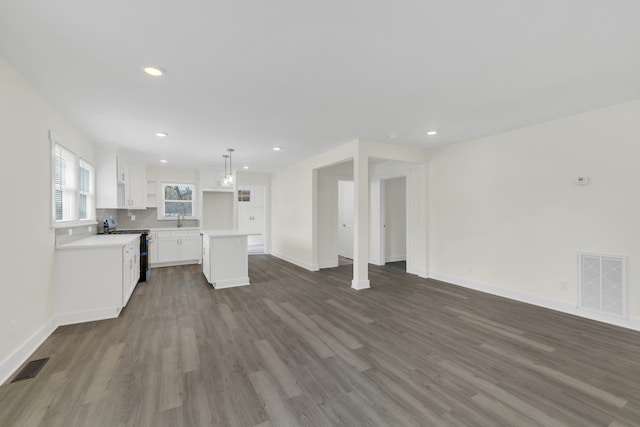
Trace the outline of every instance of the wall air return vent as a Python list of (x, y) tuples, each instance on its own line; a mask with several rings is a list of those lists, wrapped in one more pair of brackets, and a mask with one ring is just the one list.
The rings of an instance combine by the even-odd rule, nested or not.
[(621, 318), (627, 318), (627, 295), (626, 272), (626, 257), (622, 256), (578, 252), (579, 272), (579, 308), (609, 316)]

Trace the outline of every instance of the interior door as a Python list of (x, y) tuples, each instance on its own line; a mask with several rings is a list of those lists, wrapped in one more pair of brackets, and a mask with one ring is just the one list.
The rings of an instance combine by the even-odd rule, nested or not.
[(354, 185), (353, 181), (344, 181), (340, 180), (338, 183), (338, 254), (347, 258), (353, 259), (354, 241), (354, 231), (353, 227), (354, 213)]

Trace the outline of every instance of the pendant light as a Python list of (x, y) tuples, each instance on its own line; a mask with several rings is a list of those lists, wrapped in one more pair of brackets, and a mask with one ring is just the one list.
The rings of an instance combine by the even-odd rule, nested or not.
[(224, 186), (228, 186), (229, 184), (227, 178), (228, 177), (227, 170), (227, 160), (229, 157), (230, 156), (226, 154), (221, 156), (224, 158), (225, 166), (224, 173), (224, 177), (222, 181), (222, 185)]
[(229, 171), (228, 175), (225, 176), (225, 181), (227, 184), (225, 185), (232, 186), (234, 183), (234, 179), (232, 165), (232, 154), (235, 150), (230, 148), (228, 150), (227, 148), (229, 160)]

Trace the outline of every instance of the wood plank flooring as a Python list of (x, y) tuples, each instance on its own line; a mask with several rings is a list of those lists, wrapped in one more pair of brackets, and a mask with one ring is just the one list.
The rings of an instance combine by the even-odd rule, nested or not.
[(35, 379), (0, 386), (0, 427), (71, 426), (492, 426), (640, 426), (640, 333), (582, 319), (431, 280), (420, 279), (393, 267), (370, 267), (371, 290), (351, 291), (351, 264), (312, 273), (268, 255), (250, 256), (251, 286), (213, 291), (205, 282), (198, 265), (154, 269), (150, 282), (139, 284), (126, 310), (117, 319), (60, 327), (31, 358), (52, 357)]

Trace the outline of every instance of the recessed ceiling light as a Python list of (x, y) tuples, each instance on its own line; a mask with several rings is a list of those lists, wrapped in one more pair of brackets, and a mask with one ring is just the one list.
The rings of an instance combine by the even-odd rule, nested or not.
[(154, 77), (158, 77), (164, 75), (166, 72), (163, 68), (154, 66), (147, 66), (143, 68), (143, 71), (147, 74)]
[(281, 149), (281, 147), (273, 147), (273, 150), (276, 151), (280, 151)]
[(243, 169), (249, 169), (249, 166), (243, 166)]
[(428, 131), (427, 134), (428, 136), (432, 136), (437, 134), (438, 132), (434, 130), (430, 131)]
[(168, 161), (169, 160), (161, 159), (160, 162), (163, 163), (167, 163)]
[(156, 132), (155, 135), (159, 137), (167, 137), (168, 135), (167, 133), (163, 132)]
[(396, 133), (391, 133), (389, 136), (390, 139), (394, 139), (398, 137), (398, 134)]

